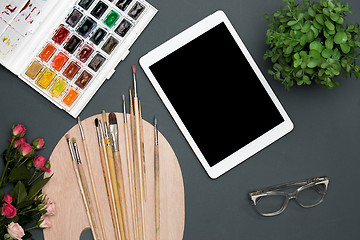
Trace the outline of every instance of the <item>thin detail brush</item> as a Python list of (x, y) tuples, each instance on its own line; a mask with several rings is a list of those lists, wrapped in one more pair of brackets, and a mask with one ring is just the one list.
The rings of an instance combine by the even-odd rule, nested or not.
[(96, 187), (94, 179), (94, 176), (92, 168), (92, 164), (90, 158), (90, 156), (88, 150), (87, 143), (84, 132), (82, 126), (80, 117), (78, 117), (78, 124), (81, 134), (83, 146), (85, 154), (85, 157), (87, 162), (90, 179), (93, 193), (95, 198), (96, 209), (98, 214), (101, 228), (104, 240), (105, 239), (107, 239), (106, 234), (103, 218), (101, 209), (98, 196)]
[(123, 103), (123, 114), (125, 143), (126, 147), (126, 152), (128, 169), (128, 173), (130, 193), (131, 207), (132, 214), (132, 218), (134, 237), (136, 239), (138, 239), (136, 225), (137, 227), (137, 222), (135, 201), (134, 188), (133, 171), (133, 167), (131, 161), (131, 153), (129, 135), (128, 126), (129, 128), (127, 117), (125, 101), (125, 96), (123, 93), (122, 97)]

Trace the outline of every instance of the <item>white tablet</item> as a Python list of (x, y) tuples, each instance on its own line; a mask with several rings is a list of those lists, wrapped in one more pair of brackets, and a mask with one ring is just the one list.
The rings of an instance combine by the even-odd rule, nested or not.
[(217, 11), (148, 53), (140, 59), (140, 64), (181, 131), (208, 174), (212, 178), (216, 178), (245, 160), (283, 136), (293, 129), (293, 124), (248, 51), (223, 11)]

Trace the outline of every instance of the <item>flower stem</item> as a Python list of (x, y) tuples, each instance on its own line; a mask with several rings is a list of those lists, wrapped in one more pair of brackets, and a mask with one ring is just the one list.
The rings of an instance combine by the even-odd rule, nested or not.
[(3, 183), (6, 173), (8, 169), (9, 163), (10, 163), (8, 160), (7, 162), (4, 169), (0, 182), (0, 187), (3, 187)]
[(32, 176), (28, 181), (29, 186), (31, 181), (32, 180), (38, 171), (36, 168)]
[[(35, 179), (30, 182), (29, 181), (29, 185), (33, 184), (36, 180), (44, 174), (44, 172), (42, 172), (42, 173), (38, 175)], [(37, 171), (36, 169), (35, 173)], [(33, 177), (32, 176), (32, 178), (33, 178)]]

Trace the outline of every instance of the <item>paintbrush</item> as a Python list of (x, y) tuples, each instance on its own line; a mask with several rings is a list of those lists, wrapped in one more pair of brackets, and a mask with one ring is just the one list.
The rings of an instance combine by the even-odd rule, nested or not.
[(132, 65), (133, 76), (134, 88), (134, 98), (133, 100), (135, 120), (134, 119), (135, 125), (135, 143), (139, 170), (140, 192), (140, 199), (141, 217), (142, 231), (143, 239), (146, 239), (145, 234), (145, 230), (144, 211), (144, 201), (143, 203), (144, 195), (144, 185), (145, 177), (143, 169), (144, 169), (142, 158), (141, 146), (140, 125), (140, 121), (141, 121), (140, 117), (139, 102), (137, 93), (136, 74), (136, 66)]
[(155, 114), (154, 121), (154, 166), (155, 186), (155, 228), (156, 240), (160, 240), (160, 181), (159, 176), (160, 178), (159, 158), (159, 154), (158, 133), (158, 128), (157, 124), (158, 124), (157, 116)]
[(112, 188), (110, 174), (108, 169), (109, 169), (105, 154), (103, 140), (104, 137), (101, 124), (101, 119), (100, 121), (97, 117), (95, 120), (95, 124), (97, 132), (98, 141), (100, 157), (105, 181), (108, 195), (109, 202), (114, 228), (116, 240), (120, 240), (120, 232), (118, 220), (116, 212), (116, 207)]
[(139, 148), (138, 153), (139, 157), (140, 157), (139, 161), (141, 162), (142, 173), (142, 177), (143, 193), (144, 201), (146, 201), (146, 197), (147, 193), (146, 188), (146, 174), (145, 165), (144, 150), (143, 146), (144, 142), (143, 139), (142, 118), (141, 105), (140, 100), (138, 97), (137, 87), (136, 76), (136, 65), (132, 65), (133, 76), (134, 92), (134, 107), (135, 121), (138, 121), (139, 127), (136, 126), (137, 123), (135, 122), (137, 138), (139, 138), (141, 143), (137, 143), (137, 147)]
[(110, 175), (113, 192), (116, 208), (119, 225), (121, 238), (122, 240), (125, 239), (125, 230), (121, 212), (122, 212), (121, 208), (121, 204), (117, 184), (116, 172), (115, 168), (114, 157), (111, 143), (111, 139), (109, 133), (107, 122), (107, 119), (105, 110), (103, 110), (102, 115), (103, 121), (104, 123), (105, 139), (107, 156)]
[[(81, 162), (75, 138), (72, 138), (72, 141), (73, 145), (72, 147), (71, 141), (68, 134), (66, 134), (66, 139), (69, 147), (70, 153), (72, 158), (73, 166), (77, 180), (83, 200), (90, 225), (93, 236), (95, 240), (100, 239), (98, 236), (98, 233), (94, 216), (94, 213), (87, 184)], [(73, 148), (74, 146), (75, 151), (75, 155), (74, 153)]]
[(135, 119), (133, 103), (132, 90), (133, 89), (129, 88), (129, 93), (130, 111), (130, 115), (131, 137), (131, 147), (133, 155), (133, 173), (134, 177), (135, 203), (136, 217), (137, 225), (138, 239), (141, 239), (141, 236), (143, 236), (142, 232), (141, 201), (142, 203), (141, 197), (140, 186), (141, 184), (140, 177), (141, 169), (139, 172), (139, 168), (142, 169), (139, 165), (136, 148), (136, 138), (135, 123)]
[(89, 154), (86, 140), (85, 136), (81, 123), (80, 117), (78, 117), (78, 124), (80, 131), (82, 139), (83, 146), (87, 163), (92, 189), (95, 199), (96, 209), (99, 217), (100, 223), (101, 228), (104, 239), (107, 239), (101, 210), (97, 192), (95, 183), (94, 179), (94, 175), (92, 169), (92, 165), (91, 163)]
[(143, 177), (144, 195), (144, 200), (146, 203), (147, 199), (147, 192), (146, 175), (145, 159), (144, 148), (144, 142), (143, 129), (142, 112), (141, 102), (139, 98), (139, 107), (140, 131), (140, 135), (141, 143), (140, 147), (141, 151), (141, 155), (143, 171)]
[(137, 229), (136, 228), (137, 224), (137, 220), (135, 206), (134, 184), (133, 179), (133, 167), (131, 163), (131, 153), (129, 136), (128, 127), (128, 123), (126, 109), (125, 100), (125, 96), (123, 93), (122, 97), (123, 101), (123, 113), (124, 129), (125, 143), (126, 147), (128, 171), (130, 194), (131, 205), (132, 215), (132, 219), (134, 235), (134, 238), (137, 239), (138, 237)]
[(118, 125), (115, 113), (113, 113), (113, 112), (109, 114), (109, 126), (113, 144), (113, 151), (115, 166), (117, 182), (117, 185), (119, 189), (119, 194), (122, 212), (122, 217), (124, 226), (125, 234), (125, 239), (129, 239), (128, 219), (127, 215), (127, 211), (125, 193), (124, 181), (123, 176), (122, 167), (119, 149), (119, 148)]

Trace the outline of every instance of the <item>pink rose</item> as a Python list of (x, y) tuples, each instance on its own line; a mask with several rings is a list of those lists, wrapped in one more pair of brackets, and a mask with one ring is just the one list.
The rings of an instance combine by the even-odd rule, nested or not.
[(45, 142), (43, 138), (38, 138), (36, 139), (32, 142), (32, 145), (37, 149), (42, 149), (45, 143)]
[[(16, 149), (19, 145), (20, 147), (24, 142), (25, 144), (27, 140), (25, 138), (21, 138), (17, 140), (16, 139), (14, 146)], [(12, 138), (10, 138), (9, 141), (12, 142)]]
[(14, 218), (16, 216), (17, 212), (16, 208), (14, 206), (10, 204), (4, 203), (2, 209), (2, 215), (6, 216), (8, 218)]
[(50, 217), (45, 215), (42, 215), (39, 221), (42, 221), (39, 226), (41, 228), (48, 228), (52, 227), (52, 224), (50, 220)]
[(46, 211), (47, 211), (45, 215), (50, 216), (54, 216), (56, 214), (56, 210), (55, 203), (52, 199), (48, 199), (47, 203), (45, 207)]
[(4, 197), (3, 201), (4, 201), (9, 204), (11, 203), (13, 199), (12, 196), (11, 196), (8, 194), (7, 193)]
[(16, 126), (12, 128), (12, 135), (15, 137), (23, 137), (25, 134), (26, 130), (24, 126), (20, 124), (16, 125)]
[(21, 239), (25, 234), (23, 228), (17, 223), (12, 222), (8, 225), (7, 230), (8, 232), (12, 238), (17, 240), (21, 240)]
[(25, 142), (26, 143), (21, 144), (19, 148), (19, 152), (23, 155), (21, 156), (28, 156), (32, 153), (32, 149), (33, 150), (31, 145)]
[(50, 173), (51, 171), (49, 168), (43, 167), (42, 166), (41, 171), (42, 171)]
[(34, 166), (39, 169), (43, 168), (45, 166), (47, 159), (45, 157), (38, 155), (40, 156), (35, 156), (33, 162)]

